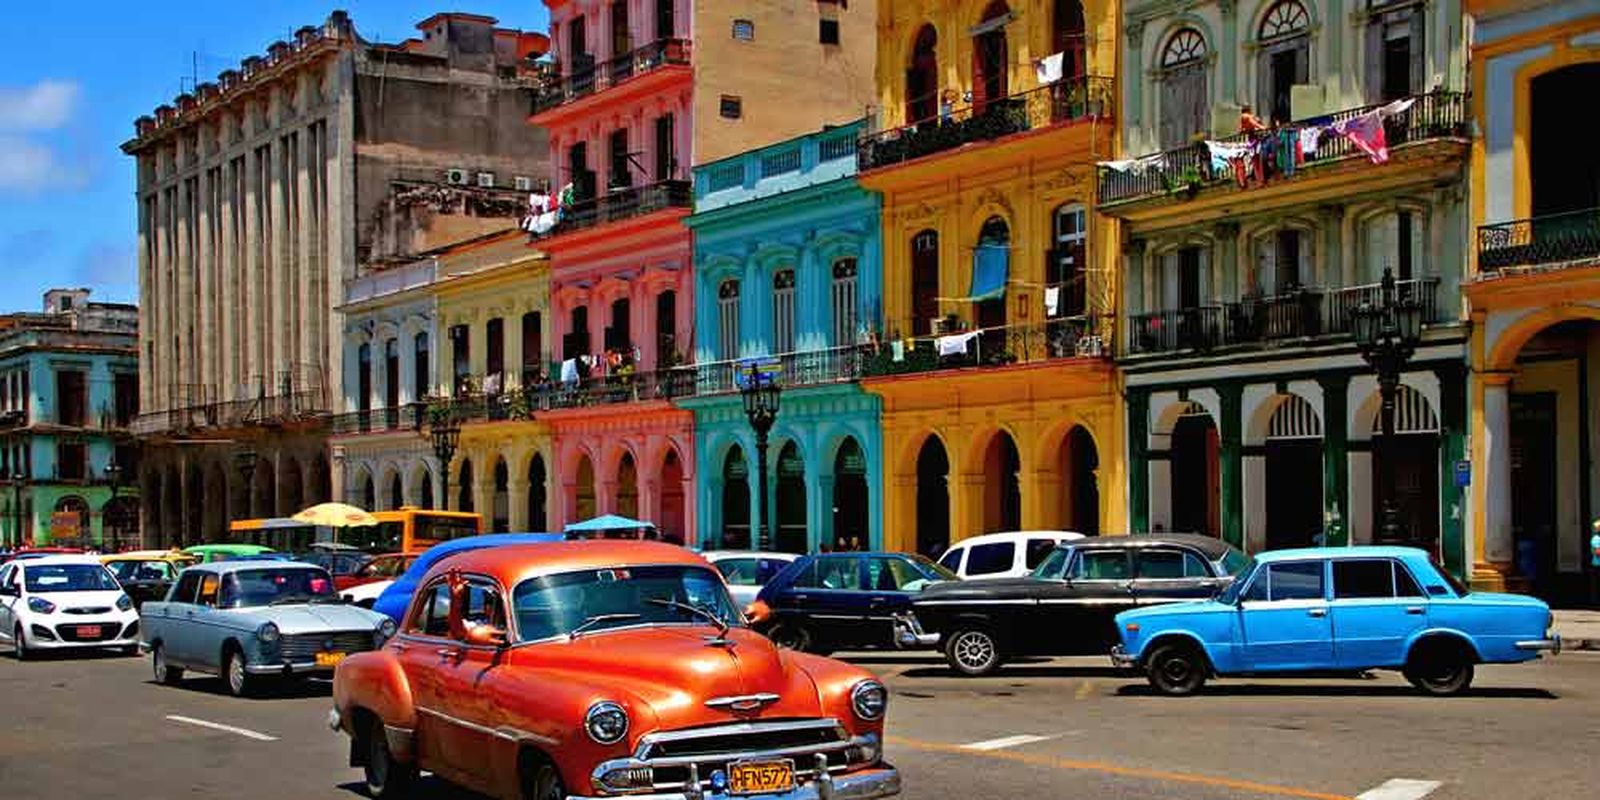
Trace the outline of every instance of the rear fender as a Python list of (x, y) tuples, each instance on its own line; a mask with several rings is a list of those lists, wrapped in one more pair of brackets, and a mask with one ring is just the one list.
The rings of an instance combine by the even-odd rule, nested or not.
[(1414, 633), (1406, 643), (1405, 650), (1406, 660), (1409, 661), (1411, 655), (1419, 644), (1429, 640), (1445, 639), (1466, 647), (1475, 661), (1483, 662), (1484, 656), (1473, 637), (1459, 630), (1451, 628), (1427, 628)]
[(341, 729), (354, 737), (360, 733), (356, 728), (357, 709), (375, 716), (385, 725), (391, 752), (397, 761), (408, 762), (414, 760), (413, 736), (416, 726), (416, 711), (412, 691), (398, 659), (387, 648), (348, 656), (337, 668), (333, 684), (334, 706), (339, 713)]

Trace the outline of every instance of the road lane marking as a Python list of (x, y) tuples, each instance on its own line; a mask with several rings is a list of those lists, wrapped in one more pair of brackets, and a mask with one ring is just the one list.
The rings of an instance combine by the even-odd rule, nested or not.
[(1034, 766), (1109, 774), (1163, 782), (1191, 784), (1239, 790), (1264, 795), (1300, 798), (1307, 800), (1353, 800), (1348, 796), (1292, 787), (1195, 774), (1127, 767), (1101, 762), (1081, 761), (1028, 753), (999, 750), (975, 751), (962, 746), (916, 740), (890, 736), (884, 738), (887, 744), (927, 752), (956, 754), (1002, 760)]
[(962, 745), (963, 749), (978, 751), (990, 751), (1046, 741), (1056, 738), (1056, 736), (1022, 735), (1009, 736)]
[(1357, 795), (1355, 800), (1419, 800), (1440, 787), (1443, 783), (1435, 781), (1396, 778), (1387, 781), (1379, 786)]
[(276, 741), (277, 737), (247, 729), (209, 721), (178, 715), (166, 715), (167, 720), (234, 734), (258, 741)]
[(1080, 700), (1084, 700), (1092, 693), (1095, 688), (1095, 682), (1087, 680), (1080, 685), (1075, 694), (1075, 699)]

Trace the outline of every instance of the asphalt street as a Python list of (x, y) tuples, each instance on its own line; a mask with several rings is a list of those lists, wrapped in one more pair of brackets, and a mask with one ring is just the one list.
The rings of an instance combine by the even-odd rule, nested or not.
[[(1592, 756), (1600, 737), (1600, 653), (1573, 653), (1530, 665), (1481, 667), (1472, 696), (1448, 699), (1419, 697), (1397, 675), (1215, 682), (1199, 697), (1176, 699), (1152, 696), (1141, 681), (1114, 671), (1097, 659), (1061, 659), (1014, 665), (992, 679), (959, 679), (928, 654), (860, 654), (849, 659), (880, 672), (892, 689), (888, 756), (903, 772), (907, 799), (963, 798), (1360, 798), (1366, 800), (1592, 797), (1600, 781), (1600, 761)], [(215, 797), (256, 800), (359, 797), (358, 772), (346, 766), (346, 741), (324, 726), (330, 700), (326, 683), (305, 684), (261, 699), (233, 700), (216, 679), (195, 678), (179, 689), (152, 684), (147, 659), (97, 655), (20, 663), (0, 655), (0, 798)], [(466, 800), (474, 796), (429, 780), (420, 796)]]

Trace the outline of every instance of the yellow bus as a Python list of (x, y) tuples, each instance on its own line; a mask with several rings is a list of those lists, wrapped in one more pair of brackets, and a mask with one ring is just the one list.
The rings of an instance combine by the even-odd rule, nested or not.
[(262, 545), (283, 553), (301, 553), (314, 549), (352, 549), (374, 554), (398, 552), (417, 553), (443, 541), (483, 533), (485, 525), (483, 515), (467, 512), (445, 511), (404, 507), (398, 510), (373, 512), (379, 523), (374, 526), (339, 528), (312, 526), (287, 518), (237, 520), (230, 523), (230, 539), (235, 542)]

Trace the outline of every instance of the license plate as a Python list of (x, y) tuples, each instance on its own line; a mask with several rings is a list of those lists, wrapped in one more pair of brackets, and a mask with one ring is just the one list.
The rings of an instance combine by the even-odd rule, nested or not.
[(336, 666), (344, 659), (346, 654), (343, 652), (318, 652), (315, 657), (315, 662), (318, 667), (332, 667)]
[(101, 626), (97, 625), (82, 625), (76, 627), (76, 633), (79, 638), (98, 638), (101, 634)]
[(729, 783), (729, 793), (736, 795), (747, 795), (788, 792), (794, 789), (795, 783), (793, 761), (784, 760), (735, 762), (728, 766)]

